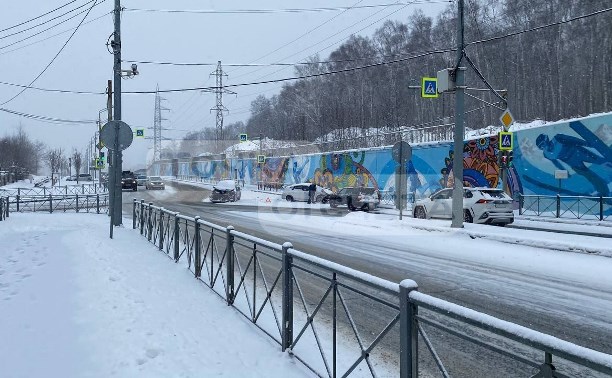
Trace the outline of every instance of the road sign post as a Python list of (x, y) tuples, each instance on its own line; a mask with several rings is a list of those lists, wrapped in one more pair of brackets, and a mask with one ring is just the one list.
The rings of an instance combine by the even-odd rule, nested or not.
[(396, 207), (400, 212), (400, 221), (403, 217), (403, 211), (406, 207), (407, 197), (407, 181), (406, 172), (407, 162), (412, 158), (412, 148), (406, 141), (399, 141), (394, 144), (392, 150), (392, 158), (399, 164), (396, 168), (395, 173), (395, 180), (396, 194), (395, 203)]

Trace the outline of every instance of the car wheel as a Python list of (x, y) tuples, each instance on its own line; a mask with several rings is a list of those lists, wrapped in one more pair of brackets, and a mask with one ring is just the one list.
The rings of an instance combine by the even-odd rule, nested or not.
[(315, 197), (315, 202), (317, 202), (321, 203), (323, 199), (323, 195), (319, 195)]
[(292, 196), (288, 195), (287, 197), (286, 195), (286, 200), (290, 202), (293, 202), (294, 200), (294, 198)]
[(369, 212), (370, 209), (369, 204), (364, 204), (361, 208), (361, 210), (365, 212)]
[(137, 187), (135, 187), (134, 186), (133, 191), (137, 191)]
[(465, 209), (464, 212), (464, 222), (469, 223), (473, 223), (473, 218), (469, 210), (467, 209)]
[(232, 202), (236, 202), (237, 200), (236, 194), (234, 194), (232, 198)]
[(336, 208), (338, 207), (338, 203), (336, 201), (332, 200), (333, 201), (329, 201), (330, 207), (332, 208)]
[(426, 219), (426, 214), (425, 209), (421, 206), (419, 206), (415, 208), (414, 213), (414, 218), (422, 219)]

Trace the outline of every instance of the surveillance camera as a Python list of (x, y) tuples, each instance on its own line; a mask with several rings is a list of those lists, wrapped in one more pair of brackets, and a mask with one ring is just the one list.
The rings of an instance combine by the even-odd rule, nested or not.
[(131, 65), (131, 68), (134, 75), (138, 74), (137, 66), (138, 65), (134, 63), (134, 64)]

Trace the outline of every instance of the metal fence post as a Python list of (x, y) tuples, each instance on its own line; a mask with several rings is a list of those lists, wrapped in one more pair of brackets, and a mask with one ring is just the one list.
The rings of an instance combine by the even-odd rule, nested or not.
[(68, 195), (68, 187), (66, 184), (65, 189), (65, 194)]
[(139, 213), (140, 221), (140, 234), (143, 235), (144, 231), (144, 201), (145, 200), (141, 199), (140, 206), (140, 215)]
[(86, 193), (85, 192), (85, 184), (82, 184), (82, 194)]
[(179, 243), (180, 233), (179, 220), (178, 213), (175, 213), (174, 226), (174, 258), (175, 262), (178, 262), (179, 258)]
[(52, 199), (52, 194), (49, 194), (49, 212), (51, 213), (53, 212)]
[(201, 277), (201, 254), (200, 231), (200, 226), (199, 222), (200, 216), (194, 216), (195, 223), (194, 228), (194, 242), (195, 246), (194, 263), (194, 267), (195, 277), (197, 278)]
[(519, 215), (523, 215), (524, 199), (523, 195), (520, 192), (519, 194)]
[(560, 218), (560, 210), (561, 206), (560, 201), (560, 196), (558, 193), (556, 196), (556, 218)]
[(97, 214), (101, 213), (100, 212), (100, 203), (99, 194), (96, 194), (96, 204)]
[(148, 231), (148, 240), (151, 241), (152, 237), (152, 221), (153, 203), (151, 202), (149, 202), (148, 221), (147, 229)]
[(602, 194), (601, 196), (600, 194), (599, 205), (599, 220), (602, 221), (603, 221), (604, 217), (603, 218), (604, 213), (603, 198)]
[(19, 212), (20, 210), (20, 197), (19, 193), (16, 197), (16, 211)]
[(46, 189), (43, 185), (43, 196), (47, 195), (46, 194)]
[(162, 208), (160, 208), (159, 227), (159, 249), (162, 250), (163, 250), (163, 242), (164, 232), (163, 219), (164, 219), (163, 215), (164, 209)]
[(9, 218), (10, 214), (10, 197), (7, 196), (6, 199), (6, 218)]
[(281, 345), (283, 353), (287, 348), (291, 348), (293, 341), (293, 292), (292, 255), (287, 251), (294, 246), (289, 242), (285, 242), (282, 246), (282, 267), (283, 271), (282, 312), (282, 340)]
[(137, 201), (135, 198), (133, 201), (133, 210), (132, 217), (133, 215), (133, 220), (132, 225), (133, 223), (133, 229), (136, 229), (136, 211)]
[(411, 291), (418, 290), (418, 286), (415, 281), (408, 279), (401, 281), (399, 289), (400, 311), (400, 378), (418, 378), (418, 327), (416, 318), (418, 311), (417, 305), (410, 303), (409, 295)]
[(75, 194), (76, 202), (76, 211), (78, 214), (79, 210), (79, 202), (78, 193)]
[(226, 229), (226, 248), (225, 252), (226, 260), (226, 278), (227, 282), (226, 287), (226, 300), (228, 305), (232, 305), (234, 301), (234, 248), (233, 244), (234, 240), (234, 237), (231, 232), (235, 229), (230, 224)]
[(4, 212), (4, 199), (0, 197), (0, 220), (1, 222), (4, 218), (5, 213)]

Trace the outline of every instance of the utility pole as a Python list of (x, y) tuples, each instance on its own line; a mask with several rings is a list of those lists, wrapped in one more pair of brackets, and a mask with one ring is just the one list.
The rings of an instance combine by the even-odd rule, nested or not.
[[(121, 36), (120, 24), (121, 18), (121, 7), (120, 0), (115, 0), (114, 17), (114, 33), (112, 42), (114, 65), (113, 64), (114, 80), (114, 115), (113, 120), (117, 121), (121, 120)], [(120, 126), (117, 122), (115, 126), (114, 155), (114, 185), (113, 202), (111, 220), (111, 225), (118, 226), (122, 224), (122, 190), (121, 185), (122, 163), (122, 151), (119, 147), (119, 132)]]
[(223, 93), (230, 94), (234, 94), (236, 93), (223, 88), (223, 77), (228, 75), (222, 71), (221, 61), (218, 61), (217, 69), (209, 75), (216, 75), (216, 85), (215, 89), (216, 97), (216, 106), (210, 109), (216, 111), (216, 132), (215, 136), (216, 140), (216, 148), (219, 149), (219, 141), (224, 139), (223, 134), (223, 112), (228, 112), (227, 108), (223, 106), (223, 102), (222, 97)]
[[(107, 148), (108, 154), (107, 158), (108, 166), (107, 189), (109, 193), (109, 209), (112, 211), (109, 211), (109, 216), (111, 216), (114, 203), (113, 199), (114, 193), (114, 184), (115, 180), (114, 173), (114, 164), (112, 150), (109, 148)], [(110, 122), (112, 119), (112, 99), (113, 97), (112, 80), (107, 80), (107, 122)], [(113, 222), (111, 217), (111, 234)]]
[(464, 216), (463, 211), (463, 158), (464, 136), (464, 110), (465, 68), (460, 66), (464, 55), (464, 0), (458, 0), (458, 11), (457, 62), (455, 68), (455, 101), (456, 99), (455, 114), (454, 145), (453, 162), (453, 174), (454, 178), (452, 208), (452, 228), (462, 228)]

